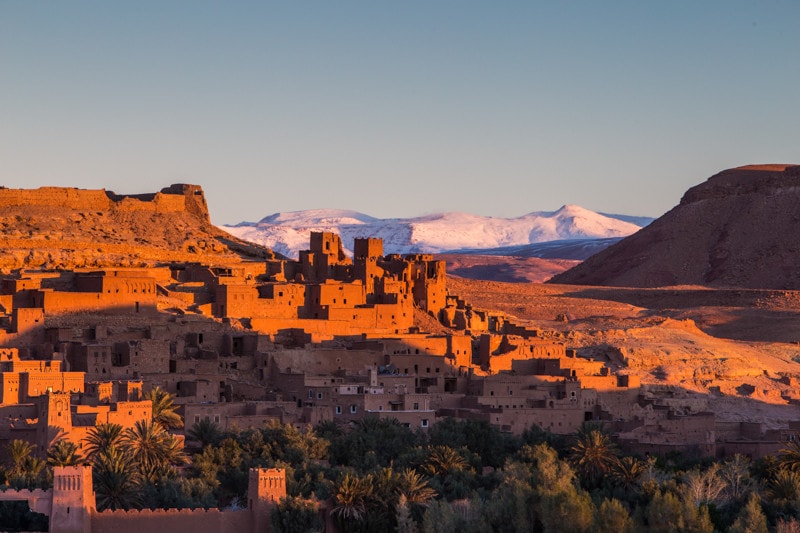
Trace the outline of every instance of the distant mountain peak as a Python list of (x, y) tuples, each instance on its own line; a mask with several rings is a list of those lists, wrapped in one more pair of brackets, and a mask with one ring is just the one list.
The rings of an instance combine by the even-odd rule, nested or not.
[(490, 249), (561, 240), (618, 238), (629, 235), (639, 230), (650, 219), (644, 219), (638, 224), (621, 216), (607, 216), (573, 204), (566, 204), (554, 212), (534, 212), (515, 218), (489, 217), (460, 212), (433, 213), (418, 217), (381, 219), (354, 211), (331, 209), (321, 209), (275, 213), (261, 219), (258, 223), (244, 222), (234, 226), (219, 226), (224, 230), (242, 239), (267, 246), (284, 255), (297, 257), (299, 251), (308, 248), (309, 236), (312, 231), (334, 232), (340, 234), (345, 249), (353, 245), (353, 238), (369, 236), (383, 238), (385, 253), (437, 253), (467, 249)]

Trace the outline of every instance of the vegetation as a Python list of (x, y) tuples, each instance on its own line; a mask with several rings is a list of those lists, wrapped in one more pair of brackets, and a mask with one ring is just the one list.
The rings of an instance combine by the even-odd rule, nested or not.
[[(569, 441), (534, 428), (515, 438), (487, 424), (470, 421), (446, 420), (431, 427), (428, 433), (415, 432), (395, 420), (368, 418), (347, 429), (328, 423), (302, 429), (272, 420), (259, 428), (223, 430), (209, 422), (198, 422), (186, 431), (198, 446), (190, 459), (183, 454), (177, 442), (161, 423), (147, 420), (127, 430), (109, 423), (90, 430), (83, 458), (68, 441), (56, 441), (47, 452), (48, 467), (86, 462), (93, 465), (98, 509), (213, 507), (241, 508), (246, 497), (250, 467), (283, 467), (287, 474), (287, 497), (279, 503), (271, 518), (274, 532), (320, 532), (326, 518), (319, 502), (344, 531), (469, 532), (691, 532), (735, 531), (788, 533), (800, 531), (800, 472), (796, 465), (797, 448), (789, 444), (780, 454), (754, 462), (739, 455), (718, 462), (673, 454), (668, 458), (625, 455), (601, 426), (587, 425)], [(7, 483), (21, 487), (46, 486), (48, 477), (44, 461), (34, 456), (32, 445), (14, 440), (7, 446), (4, 472)]]

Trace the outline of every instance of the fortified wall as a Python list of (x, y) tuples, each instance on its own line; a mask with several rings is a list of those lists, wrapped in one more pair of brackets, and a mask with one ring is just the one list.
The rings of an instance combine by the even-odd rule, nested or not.
[(54, 533), (138, 533), (144, 531), (169, 531), (173, 533), (195, 533), (199, 531), (218, 533), (258, 533), (271, 531), (270, 516), (272, 508), (286, 495), (285, 474), (284, 469), (251, 469), (249, 474), (247, 509), (235, 510), (205, 509), (109, 510), (98, 512), (93, 487), (91, 466), (54, 467), (53, 488), (46, 491), (8, 490), (0, 493), (0, 501), (11, 500), (27, 500), (32, 510), (49, 516), (49, 532)]
[(55, 187), (43, 187), (36, 189), (14, 189), (0, 188), (0, 207), (28, 207), (32, 206), (61, 208), (77, 210), (112, 211), (145, 211), (159, 213), (187, 212), (208, 223), (209, 217), (206, 201), (201, 187), (197, 185), (181, 184), (173, 184), (157, 193), (134, 195), (118, 195), (111, 191)]

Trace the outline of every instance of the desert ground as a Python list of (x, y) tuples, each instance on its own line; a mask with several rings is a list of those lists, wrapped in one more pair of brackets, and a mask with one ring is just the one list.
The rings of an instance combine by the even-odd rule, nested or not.
[(561, 340), (581, 356), (605, 361), (615, 372), (640, 375), (643, 385), (674, 388), (682, 393), (703, 397), (720, 420), (763, 421), (769, 426), (800, 419), (800, 407), (794, 403), (800, 396), (797, 385), (800, 366), (800, 291), (718, 289), (690, 286), (651, 289), (579, 286), (533, 283), (511, 283), (474, 280), (451, 276), (448, 281), (449, 290), (478, 308), (502, 311), (519, 323), (540, 330), (542, 336)]

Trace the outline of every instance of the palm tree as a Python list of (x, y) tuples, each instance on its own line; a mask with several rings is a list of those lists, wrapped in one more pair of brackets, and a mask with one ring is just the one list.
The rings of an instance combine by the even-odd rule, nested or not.
[(131, 457), (120, 448), (112, 446), (101, 451), (94, 457), (93, 484), (96, 495), (97, 510), (112, 509), (129, 509), (141, 503), (141, 490), (140, 479), (137, 473)]
[(199, 442), (201, 451), (206, 445), (217, 445), (222, 435), (222, 433), (219, 426), (209, 418), (203, 418), (197, 422), (187, 431), (186, 436), (191, 440)]
[(800, 472), (800, 434), (795, 435), (794, 439), (788, 442), (784, 448), (780, 450), (778, 458), (779, 460), (779, 465), (783, 468), (796, 472)]
[(579, 431), (576, 443), (570, 448), (570, 460), (578, 472), (585, 487), (589, 488), (596, 487), (604, 475), (612, 469), (617, 459), (617, 449), (610, 436), (599, 429), (593, 428), (586, 430)]
[(12, 465), (11, 469), (7, 472), (7, 476), (11, 485), (17, 488), (27, 487), (31, 488), (35, 486), (45, 466), (45, 462), (32, 454), (36, 447), (32, 444), (24, 440), (16, 439), (8, 443), (7, 450)]
[(177, 407), (173, 401), (174, 397), (167, 392), (162, 390), (158, 387), (154, 387), (145, 397), (152, 401), (152, 419), (165, 429), (176, 428), (183, 427), (184, 423), (181, 417), (176, 413)]
[(444, 478), (452, 472), (469, 469), (469, 465), (465, 458), (450, 446), (442, 445), (428, 447), (428, 456), (423, 466), (423, 470), (430, 475)]
[(96, 456), (112, 447), (119, 447), (122, 442), (123, 432), (123, 426), (113, 423), (104, 423), (96, 426), (88, 431), (86, 439), (85, 437), (87, 458), (91, 460)]
[(427, 507), (428, 503), (437, 496), (436, 491), (428, 485), (428, 481), (423, 476), (412, 469), (405, 469), (398, 477), (398, 490), (406, 499), (408, 506), (417, 505), (423, 507)]
[(24, 472), (24, 466), (26, 461), (32, 454), (35, 449), (34, 445), (26, 441), (19, 439), (15, 439), (8, 444), (7, 451), (13, 467), (11, 469), (12, 475), (22, 475)]
[(149, 481), (154, 481), (172, 471), (173, 465), (186, 463), (186, 457), (177, 439), (171, 435), (157, 422), (137, 421), (133, 428), (128, 428), (124, 433), (123, 444), (128, 450), (134, 463), (138, 468), (139, 474)]
[(79, 453), (77, 445), (74, 443), (65, 439), (60, 439), (50, 446), (47, 452), (47, 464), (52, 467), (55, 466), (74, 466), (79, 464), (83, 461), (83, 457)]
[(626, 490), (634, 490), (639, 484), (642, 476), (645, 470), (645, 463), (637, 458), (630, 456), (626, 456), (614, 461), (610, 469), (609, 475), (614, 484)]
[(800, 499), (800, 473), (783, 468), (781, 468), (767, 481), (766, 488), (766, 494), (771, 500), (778, 501), (791, 502)]
[(366, 515), (367, 507), (367, 502), (371, 498), (374, 491), (371, 476), (367, 476), (360, 478), (347, 472), (340, 482), (335, 495), (335, 505), (331, 513), (344, 523), (362, 522)]

